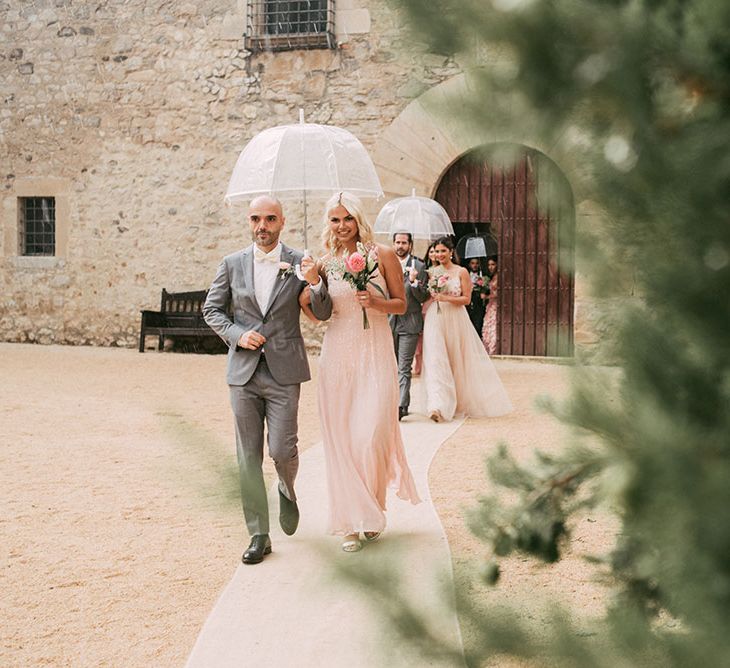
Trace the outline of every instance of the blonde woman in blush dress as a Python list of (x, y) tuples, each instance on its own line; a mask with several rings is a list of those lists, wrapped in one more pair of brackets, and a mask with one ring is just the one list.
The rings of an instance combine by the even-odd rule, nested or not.
[(428, 416), (435, 421), (448, 421), (457, 416), (482, 417), (495, 417), (511, 412), (513, 408), (498, 374), (470, 320), (465, 306), (470, 302), (472, 286), (467, 270), (453, 263), (454, 245), (447, 236), (436, 241), (435, 256), (446, 273), (445, 290), (432, 295), (439, 308), (431, 306), (425, 314), (423, 351), (424, 350), (423, 370)]
[[(417, 504), (420, 500), (405, 456), (398, 419), (399, 389), (392, 335), (387, 318), (388, 313), (403, 314), (406, 308), (402, 267), (392, 248), (373, 243), (373, 231), (362, 212), (360, 201), (349, 193), (342, 193), (327, 201), (323, 237), (324, 246), (328, 253), (320, 262), (320, 270), (326, 278), (334, 309), (323, 340), (319, 365), (318, 386), (319, 409), (327, 472), (329, 507), (329, 533), (343, 536), (342, 549), (347, 552), (359, 551), (364, 541), (376, 540), (386, 525), (386, 490), (392, 486), (400, 498)], [(357, 291), (339, 275), (332, 260), (341, 259), (357, 250), (358, 242), (377, 248), (379, 267), (374, 279), (386, 296), (370, 285), (366, 291)], [(307, 310), (309, 295), (305, 290), (299, 303)], [(367, 310), (369, 328), (364, 328), (362, 308)]]

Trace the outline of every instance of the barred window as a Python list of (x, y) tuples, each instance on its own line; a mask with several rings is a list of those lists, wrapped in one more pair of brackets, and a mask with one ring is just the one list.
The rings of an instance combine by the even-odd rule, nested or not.
[(248, 22), (247, 27), (246, 46), (250, 51), (335, 48), (334, 27), (335, 0), (248, 0), (247, 9)]
[(54, 256), (56, 248), (56, 216), (55, 197), (21, 197), (18, 202), (20, 254), (24, 256)]

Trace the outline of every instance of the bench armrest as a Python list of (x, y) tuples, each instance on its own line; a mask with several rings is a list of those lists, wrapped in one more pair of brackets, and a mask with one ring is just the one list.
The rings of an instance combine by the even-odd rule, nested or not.
[(166, 315), (157, 311), (143, 310), (141, 312), (141, 323), (142, 327), (157, 327), (164, 326), (167, 322)]

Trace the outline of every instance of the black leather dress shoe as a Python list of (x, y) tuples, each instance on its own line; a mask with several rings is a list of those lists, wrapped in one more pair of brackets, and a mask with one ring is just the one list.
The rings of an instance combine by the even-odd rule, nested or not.
[(252, 537), (248, 547), (242, 556), (242, 562), (246, 564), (254, 564), (262, 562), (265, 555), (270, 554), (272, 550), (270, 538), (269, 538), (268, 534), (257, 534)]
[(280, 507), (279, 522), (282, 529), (285, 534), (291, 536), (297, 531), (300, 515), (299, 510), (296, 502), (289, 499), (279, 489), (279, 503)]
[(399, 418), (398, 416), (399, 422), (404, 417), (410, 414), (407, 407), (399, 406)]

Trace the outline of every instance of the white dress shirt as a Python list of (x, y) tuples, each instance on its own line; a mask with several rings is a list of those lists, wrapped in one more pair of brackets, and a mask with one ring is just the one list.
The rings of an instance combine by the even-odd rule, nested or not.
[(279, 243), (268, 253), (266, 253), (253, 244), (254, 262), (254, 293), (262, 314), (265, 314), (268, 308), (270, 299), (280, 270), (280, 261), (282, 245)]

